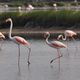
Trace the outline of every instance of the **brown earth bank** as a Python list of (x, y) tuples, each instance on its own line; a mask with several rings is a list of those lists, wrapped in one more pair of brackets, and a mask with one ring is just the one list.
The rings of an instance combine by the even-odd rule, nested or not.
[[(43, 30), (37, 29), (39, 30), (33, 29), (22, 29), (18, 28), (20, 29), (13, 29), (12, 32), (12, 36), (15, 35), (22, 36), (30, 38), (43, 38), (44, 37), (44, 33), (47, 31), (48, 31), (52, 34), (50, 35), (54, 37), (54, 38), (58, 38), (56, 37), (60, 34), (63, 34), (65, 30), (59, 30), (47, 29)], [(1, 32), (7, 37), (8, 37), (9, 31), (9, 29), (0, 29), (0, 33)], [(77, 34), (78, 32), (78, 37), (80, 40), (80, 30), (72, 30), (75, 31)], [(77, 37), (76, 36), (76, 38), (77, 38)]]
[[(18, 29), (13, 29), (12, 32), (12, 34), (26, 34), (33, 33), (31, 34), (38, 33), (43, 33), (47, 31), (49, 31), (51, 33), (64, 33), (65, 30), (61, 30), (57, 29), (53, 30), (54, 29), (43, 29), (45, 30), (40, 29), (36, 30), (37, 29), (24, 29), (18, 28), (20, 29), (16, 28)], [(8, 34), (9, 33), (9, 29), (0, 29), (0, 33), (1, 32), (5, 34)], [(80, 32), (79, 28), (78, 30), (72, 30), (75, 31), (76, 33), (80, 33)]]

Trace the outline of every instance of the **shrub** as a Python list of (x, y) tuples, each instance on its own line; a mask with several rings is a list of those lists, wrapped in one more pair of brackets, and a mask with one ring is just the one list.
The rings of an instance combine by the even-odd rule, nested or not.
[[(76, 30), (76, 27), (80, 28), (78, 27), (80, 24), (80, 11), (66, 10), (61, 10), (57, 11), (53, 10), (48, 10), (42, 11), (44, 10), (40, 10), (38, 11), (34, 11), (27, 13), (12, 12), (4, 13), (0, 13), (0, 21), (2, 21), (8, 18), (9, 17), (11, 17), (13, 19), (14, 23), (14, 27), (17, 28), (23, 28), (25, 25), (26, 28), (30, 27), (28, 28), (37, 28), (44, 29), (49, 28), (56, 29), (54, 28), (58, 29), (62, 29), (75, 28)], [(7, 25), (5, 24), (1, 24), (0, 28), (5, 28), (3, 27)]]

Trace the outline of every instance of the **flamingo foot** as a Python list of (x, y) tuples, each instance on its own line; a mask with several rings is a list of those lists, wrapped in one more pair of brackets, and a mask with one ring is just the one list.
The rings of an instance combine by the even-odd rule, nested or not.
[(50, 61), (50, 64), (55, 60), (63, 56), (62, 53), (59, 57), (55, 58)]
[(54, 60), (51, 60), (50, 63), (51, 64)]
[(28, 60), (28, 65), (30, 65), (30, 62)]

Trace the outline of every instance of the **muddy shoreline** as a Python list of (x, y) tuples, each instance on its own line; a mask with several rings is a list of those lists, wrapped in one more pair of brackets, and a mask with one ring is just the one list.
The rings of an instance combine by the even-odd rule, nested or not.
[[(13, 29), (12, 32), (12, 36), (16, 35), (30, 38), (40, 39), (44, 37), (44, 33), (47, 31), (49, 31), (50, 32), (52, 37), (57, 38), (57, 37), (59, 34), (63, 34), (65, 30), (48, 30), (50, 29), (44, 30), (34, 30), (28, 29), (30, 30), (26, 29)], [(0, 29), (0, 33), (1, 31), (8, 39), (9, 29)], [(79, 38), (80, 40), (80, 30), (72, 30), (75, 31), (77, 34), (78, 32), (78, 37), (75, 38)]]

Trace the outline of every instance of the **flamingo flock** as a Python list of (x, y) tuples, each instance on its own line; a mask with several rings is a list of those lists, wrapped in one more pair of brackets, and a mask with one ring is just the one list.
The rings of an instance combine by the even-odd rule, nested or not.
[[(60, 39), (65, 40), (67, 40), (68, 37), (71, 37), (74, 41), (74, 37), (72, 37), (78, 34), (73, 31), (69, 30), (65, 30), (64, 35), (66, 37), (63, 37), (63, 35), (59, 35), (57, 39), (59, 39), (58, 40), (53, 40), (54, 41), (49, 41), (50, 35), (50, 33), (49, 32), (45, 32), (44, 35), (45, 39), (46, 37), (45, 41), (47, 45), (57, 50), (57, 54), (58, 56), (50, 61), (50, 65), (54, 60), (58, 59), (59, 65), (60, 67), (60, 58), (63, 56), (61, 52), (60, 51), (61, 48), (66, 48), (69, 46), (65, 44), (59, 41), (57, 41)], [(29, 66), (30, 62), (30, 58), (31, 50), (31, 46), (29, 42), (23, 38), (19, 36), (13, 36), (13, 38), (11, 34), (12, 32), (13, 22), (11, 18), (8, 18), (8, 20), (7, 18), (5, 22), (7, 23), (8, 21), (10, 24), (9, 37), (10, 41), (11, 40), (18, 45), (18, 65), (19, 67), (20, 59), (20, 45), (23, 45), (28, 48), (29, 51), (28, 54), (27, 62)], [(5, 37), (0, 31), (0, 38), (1, 40), (5, 39)]]

